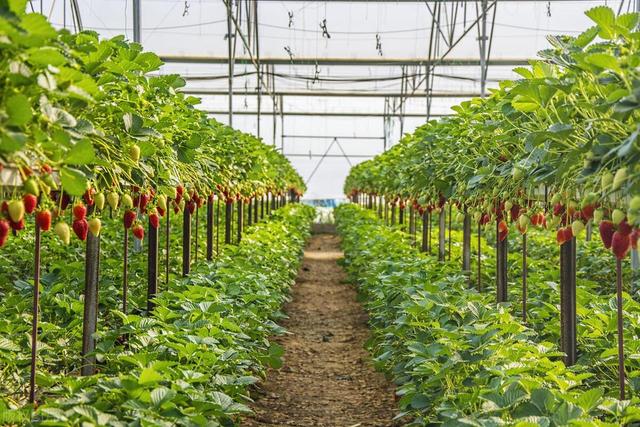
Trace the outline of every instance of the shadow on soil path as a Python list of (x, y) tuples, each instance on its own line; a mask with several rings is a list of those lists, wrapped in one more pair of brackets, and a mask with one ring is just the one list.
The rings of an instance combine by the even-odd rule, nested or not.
[(301, 269), (292, 293), (292, 300), (285, 308), (289, 318), (281, 324), (291, 333), (276, 340), (285, 348), (284, 368), (269, 372), (266, 383), (262, 384), (262, 392), (253, 406), (256, 415), (243, 421), (242, 426), (315, 426), (338, 427), (391, 426), (396, 409), (392, 385), (371, 366), (370, 357), (363, 345), (369, 334), (365, 312), (356, 300), (355, 288), (344, 283), (345, 274), (337, 262), (341, 255), (338, 236), (321, 234), (313, 236), (307, 246)]

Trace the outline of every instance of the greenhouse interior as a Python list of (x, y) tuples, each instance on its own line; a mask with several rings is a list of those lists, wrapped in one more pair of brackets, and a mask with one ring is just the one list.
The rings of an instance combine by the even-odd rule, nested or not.
[(468, 426), (640, 426), (640, 0), (0, 0), (0, 312), (0, 426), (316, 426), (329, 427)]

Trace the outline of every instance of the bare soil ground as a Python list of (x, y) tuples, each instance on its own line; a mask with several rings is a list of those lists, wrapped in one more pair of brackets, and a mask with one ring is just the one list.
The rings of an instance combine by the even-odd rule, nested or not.
[(321, 234), (314, 236), (308, 244), (296, 285), (293, 289), (292, 300), (285, 308), (289, 318), (282, 324), (290, 333), (276, 340), (285, 348), (283, 369), (270, 371), (266, 382), (261, 385), (253, 409), (256, 415), (243, 421), (242, 426), (316, 426), (337, 427), (394, 426), (392, 419), (396, 411), (393, 388), (383, 375), (375, 371), (371, 365), (369, 353), (362, 347), (368, 337), (367, 316), (356, 299), (356, 289), (344, 283), (345, 274), (337, 262), (342, 256), (338, 236)]

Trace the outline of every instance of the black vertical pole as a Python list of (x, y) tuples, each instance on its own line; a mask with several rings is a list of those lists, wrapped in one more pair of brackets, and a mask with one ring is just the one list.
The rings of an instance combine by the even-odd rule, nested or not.
[[(405, 209), (401, 204), (399, 207), (399, 222), (398, 220), (399, 225), (403, 226), (404, 224), (404, 217)], [(400, 227), (403, 229), (404, 231), (404, 227)]]
[(259, 198), (257, 197), (256, 196), (253, 200), (254, 207), (253, 212), (254, 216), (253, 221), (254, 223), (258, 223), (259, 219)]
[(231, 222), (233, 215), (233, 202), (229, 199), (226, 200), (225, 219), (225, 241), (224, 239), (225, 244), (231, 244), (231, 232), (232, 234), (231, 226)]
[(247, 225), (250, 226), (252, 225), (253, 221), (253, 199), (250, 198), (247, 207)]
[(427, 250), (430, 255), (432, 252), (432, 211), (428, 211), (428, 231), (427, 246)]
[(214, 203), (214, 199), (213, 194), (209, 194), (207, 201), (206, 222), (206, 259), (210, 262), (213, 258), (213, 239), (214, 217), (214, 209), (213, 205)]
[(171, 210), (170, 201), (168, 198), (167, 203), (167, 208), (165, 212), (166, 219), (165, 228), (165, 235), (166, 233), (165, 240), (165, 289), (169, 289), (170, 260), (170, 212)]
[(499, 226), (500, 220), (496, 220), (496, 289), (497, 295), (496, 300), (498, 303), (502, 302), (506, 302), (508, 298), (507, 293), (507, 269), (508, 237), (501, 241), (500, 242), (499, 233)]
[(31, 348), (30, 384), (29, 395), (29, 403), (35, 403), (36, 387), (36, 367), (37, 345), (38, 330), (39, 310), (40, 288), (41, 247), (41, 232), (40, 228), (36, 223), (35, 228), (34, 255), (34, 283), (33, 294), (32, 317)]
[(89, 354), (95, 350), (95, 340), (94, 335), (97, 329), (98, 303), (98, 273), (99, 251), (99, 243), (100, 237), (96, 236), (92, 233), (88, 233), (86, 243), (85, 276), (84, 303), (83, 329), (82, 352), (83, 361), (81, 369), (81, 375), (85, 376), (95, 374), (95, 356)]
[(471, 282), (471, 218), (466, 208), (464, 208), (463, 231), (463, 243), (462, 264), (462, 268), (463, 272), (469, 276), (469, 282)]
[(129, 229), (124, 226), (123, 251), (123, 267), (122, 290), (122, 310), (125, 315), (128, 311), (128, 251)]
[(522, 299), (522, 318), (524, 324), (527, 320), (527, 283), (528, 270), (527, 261), (527, 236), (526, 231), (522, 236)]
[(448, 219), (448, 260), (451, 260), (452, 238), (452, 205), (450, 202), (449, 206)]
[(260, 200), (260, 218), (261, 220), (264, 219), (265, 211), (265, 205), (264, 200), (265, 196), (263, 195), (261, 195)]
[(183, 234), (182, 239), (183, 249), (182, 272), (183, 276), (187, 276), (190, 271), (191, 230), (191, 215), (189, 209), (185, 204), (183, 211)]
[(148, 279), (147, 296), (147, 311), (149, 315), (155, 306), (154, 300), (157, 294), (158, 272), (158, 246), (159, 234), (158, 229), (151, 224), (151, 220), (149, 218), (148, 231), (148, 246), (147, 275)]
[(240, 199), (237, 203), (237, 243), (239, 244), (241, 240), (243, 231), (243, 206), (244, 204), (242, 199)]
[(480, 222), (478, 222), (477, 231), (477, 288), (478, 292), (482, 292), (481, 267), (481, 252), (482, 254), (481, 245), (481, 226)]
[(446, 212), (444, 207), (441, 207), (439, 214), (439, 230), (438, 239), (439, 237), (438, 244), (439, 242), (438, 251), (438, 261), (445, 261), (446, 251), (445, 245), (446, 243), (445, 239), (446, 225)]
[(575, 237), (563, 243), (560, 247), (560, 298), (561, 310), (560, 315), (561, 319), (561, 350), (566, 354), (565, 359), (565, 364), (569, 366), (575, 364), (577, 353), (576, 332), (576, 240)]
[(427, 225), (428, 219), (428, 211), (426, 210), (425, 209), (422, 215), (422, 234), (421, 251), (423, 252), (427, 252), (428, 246), (428, 223)]
[(393, 202), (390, 207), (391, 209), (390, 223), (392, 226), (395, 225), (396, 211), (395, 206), (395, 202)]
[(618, 362), (619, 384), (619, 396), (620, 400), (625, 400), (625, 359), (624, 352), (623, 319), (623, 299), (622, 294), (623, 290), (622, 275), (622, 262), (620, 259), (616, 259), (616, 279), (617, 301), (617, 330), (618, 352)]
[(194, 250), (194, 261), (197, 262), (198, 260), (199, 237), (199, 205), (196, 201), (195, 214), (195, 229)]
[(220, 218), (221, 214), (220, 201), (220, 196), (218, 196), (216, 203), (216, 218), (215, 222), (216, 232), (216, 255), (220, 254), (219, 253), (220, 230)]

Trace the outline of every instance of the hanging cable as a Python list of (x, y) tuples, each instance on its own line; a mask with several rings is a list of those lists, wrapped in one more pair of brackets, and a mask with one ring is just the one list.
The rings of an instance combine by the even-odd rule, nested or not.
[(331, 36), (327, 29), (326, 19), (327, 18), (323, 19), (321, 23), (319, 24), (321, 29), (322, 29), (322, 37), (325, 38), (330, 39), (331, 37)]

